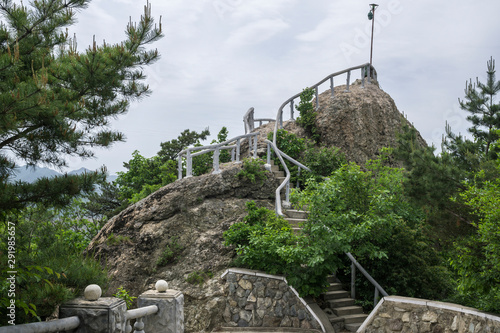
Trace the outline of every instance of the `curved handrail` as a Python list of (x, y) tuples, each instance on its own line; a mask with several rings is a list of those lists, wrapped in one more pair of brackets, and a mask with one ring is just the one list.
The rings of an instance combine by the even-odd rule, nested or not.
[[(311, 170), (307, 167), (302, 164), (279, 150), (275, 144), (269, 140), (266, 139), (265, 141), (268, 145), (272, 147), (279, 159), (281, 164), (282, 164), (285, 172), (285, 179), (276, 190), (276, 196), (275, 194), (276, 200), (275, 209), (277, 215), (283, 216), (281, 205), (281, 191), (285, 186), (289, 184), (291, 178), (291, 174), (285, 162), (284, 161), (283, 157), (299, 167), (304, 169), (310, 172)], [(270, 168), (270, 149), (268, 149), (267, 160), (267, 164)], [(287, 190), (286, 199), (288, 202), (288, 192)]]
[[(318, 90), (319, 86), (328, 80), (330, 80), (330, 84), (332, 97), (334, 97), (334, 85), (333, 78), (340, 75), (347, 74), (346, 87), (346, 91), (349, 91), (350, 77), (351, 71), (361, 69), (362, 87), (364, 87), (365, 79), (366, 75), (368, 82), (371, 82), (371, 77), (377, 80), (375, 68), (368, 63), (366, 63), (361, 65), (352, 67), (329, 75), (311, 87), (315, 89), (316, 99), (316, 107), (319, 107)], [(277, 146), (277, 136), (278, 126), (283, 127), (283, 108), (288, 104), (290, 104), (291, 112), (291, 119), (293, 119), (293, 111), (294, 105), (293, 101), (302, 94), (298, 93), (286, 100), (280, 107), (277, 114), (275, 122), (275, 126), (273, 134), (272, 146), (279, 158), (286, 172), (287, 176), (277, 191), (277, 198), (280, 197), (279, 192), (290, 180), (288, 169), (280, 155), (285, 154), (279, 150)], [(276, 212), (282, 216), (281, 201), (276, 200)], [(252, 118), (253, 116), (253, 107), (246, 113), (252, 112)], [(310, 171), (306, 166), (301, 166), (305, 169)], [(289, 158), (293, 163), (298, 162)], [(270, 154), (268, 150), (268, 161)]]
[[(311, 86), (310, 88), (314, 88), (316, 92), (316, 105), (318, 108), (318, 87), (322, 84), (328, 80), (330, 80), (331, 84), (331, 90), (332, 98), (334, 95), (334, 89), (333, 78), (340, 75), (347, 74), (346, 87), (346, 91), (349, 91), (350, 77), (350, 72), (354, 70), (361, 69), (363, 74), (361, 75), (362, 81), (362, 85), (364, 88), (365, 74), (369, 83), (371, 80), (372, 74), (375, 81), (377, 78), (375, 68), (368, 63), (357, 66), (352, 67), (329, 75), (317, 83)], [(273, 142), (276, 143), (276, 135), (278, 128), (279, 124), (282, 129), (283, 116), (283, 110), (286, 105), (290, 103), (291, 109), (291, 119), (293, 119), (293, 102), (296, 98), (300, 97), (301, 93), (298, 93), (286, 100), (280, 107), (277, 114), (276, 118), (275, 127), (273, 135)]]
[(255, 119), (254, 116), (254, 109), (252, 106), (245, 114), (243, 118), (244, 126), (245, 130), (245, 134), (249, 133), (255, 129), (255, 123), (259, 121), (259, 127), (262, 126), (262, 122), (266, 121), (269, 122), (274, 122), (275, 120), (276, 119), (268, 118), (261, 118)]

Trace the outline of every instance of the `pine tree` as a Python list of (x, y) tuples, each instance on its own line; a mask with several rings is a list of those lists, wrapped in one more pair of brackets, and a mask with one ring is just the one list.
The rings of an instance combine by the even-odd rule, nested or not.
[(446, 129), (446, 139), (443, 143), (444, 148), (457, 157), (463, 159), (467, 159), (467, 154), (477, 154), (479, 158), (486, 159), (497, 159), (500, 151), (491, 145), (500, 138), (498, 131), (500, 128), (500, 103), (495, 103), (495, 98), (500, 89), (500, 81), (496, 81), (495, 72), (495, 61), (491, 58), (487, 63), (487, 79), (486, 84), (481, 83), (477, 78), (474, 85), (470, 79), (466, 84), (464, 101), (459, 99), (461, 109), (471, 113), (466, 117), (473, 125), (467, 130), (473, 135), (474, 141), (466, 139), (460, 135), (454, 135), (448, 125)]
[(115, 142), (124, 140), (123, 134), (109, 129), (110, 120), (128, 111), (130, 101), (149, 95), (150, 91), (145, 82), (142, 67), (155, 62), (159, 57), (157, 50), (146, 50), (145, 46), (162, 38), (161, 26), (154, 25), (150, 4), (146, 4), (144, 13), (138, 23), (129, 22), (126, 28), (127, 40), (115, 45), (94, 43), (82, 52), (77, 51), (76, 38), (69, 38), (66, 28), (76, 22), (76, 13), (89, 5), (90, 0), (55, 0), (33, 1), (27, 6), (8, 0), (0, 0), (0, 13), (3, 18), (0, 24), (0, 187), (0, 210), (7, 211), (38, 202), (64, 204), (75, 194), (92, 189), (92, 184), (101, 176), (98, 172), (81, 176), (66, 176), (53, 179), (44, 179), (31, 185), (19, 182), (14, 184), (9, 182), (17, 160), (32, 166), (42, 164), (61, 168), (66, 166), (66, 157), (71, 156), (86, 158), (94, 156), (93, 147), (109, 147)]

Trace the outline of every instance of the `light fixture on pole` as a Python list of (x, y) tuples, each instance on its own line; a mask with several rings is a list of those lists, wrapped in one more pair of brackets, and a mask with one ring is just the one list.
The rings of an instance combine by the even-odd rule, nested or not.
[(372, 24), (371, 41), (370, 60), (370, 69), (372, 65), (373, 46), (373, 39), (374, 27), (375, 15), (375, 11), (378, 6), (378, 4), (373, 4), (370, 4), (371, 9), (368, 15), (369, 20), (372, 20)]

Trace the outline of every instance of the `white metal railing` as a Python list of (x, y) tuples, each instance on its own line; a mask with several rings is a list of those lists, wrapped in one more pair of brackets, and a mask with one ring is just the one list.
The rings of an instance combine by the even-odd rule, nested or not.
[(134, 333), (140, 333), (140, 332), (144, 333), (144, 328), (143, 317), (157, 313), (159, 310), (157, 305), (152, 305), (134, 309), (126, 311), (126, 322), (125, 333), (132, 333), (132, 327), (130, 324), (130, 320), (135, 319), (134, 328)]
[(254, 109), (252, 106), (245, 114), (243, 118), (245, 131), (245, 134), (252, 132), (255, 128), (255, 123), (259, 121), (259, 127), (262, 126), (263, 122), (274, 122), (275, 120), (276, 119), (268, 118), (261, 118), (255, 119), (254, 116)]
[[(298, 93), (286, 100), (280, 107), (277, 114), (274, 128), (272, 146), (275, 152), (278, 156), (287, 176), (276, 192), (277, 193), (276, 208), (276, 212), (280, 215), (282, 215), (281, 200), (278, 200), (279, 196), (279, 191), (285, 186), (287, 186), (287, 196), (289, 189), (290, 173), (283, 160), (280, 155), (284, 157), (282, 152), (277, 148), (277, 130), (283, 128), (283, 110), (285, 106), (290, 105), (290, 118), (294, 120), (294, 100), (300, 97), (301, 93)], [(364, 88), (365, 84), (365, 77), (370, 84), (372, 78), (377, 79), (376, 70), (368, 63), (350, 68), (329, 75), (317, 83), (311, 86), (311, 88), (315, 89), (315, 96), (316, 110), (319, 106), (318, 90), (320, 85), (329, 80), (330, 82), (331, 97), (334, 98), (334, 78), (340, 75), (347, 74), (346, 83), (346, 91), (349, 91), (351, 72), (357, 70), (361, 70), (362, 87)], [(298, 166), (298, 162), (288, 157), (288, 159)], [(268, 160), (270, 155), (269, 148), (268, 149)]]
[(379, 296), (379, 292), (384, 297), (389, 295), (377, 282), (356, 260), (351, 253), (345, 253), (351, 261), (351, 298), (355, 299), (356, 291), (355, 293), (355, 288), (356, 268), (358, 268), (361, 272), (369, 281), (375, 287), (374, 298), (374, 307), (378, 302)]
[[(281, 192), (286, 185), (285, 194), (285, 202), (289, 203), (290, 188), (290, 184), (291, 174), (284, 160), (284, 158), (288, 160), (299, 167), (298, 168), (299, 176), (301, 168), (306, 170), (310, 172), (310, 169), (281, 151), (277, 148), (276, 144), (268, 140), (264, 140), (267, 144), (267, 161), (266, 168), (271, 169), (271, 148), (275, 152), (283, 167), (285, 172), (285, 179), (276, 190), (275, 198), (276, 202), (275, 206), (276, 214), (283, 216), (281, 200)], [(297, 187), (299, 185), (297, 182)]]
[(205, 154), (210, 152), (214, 152), (213, 159), (213, 170), (212, 174), (220, 173), (220, 161), (219, 159), (221, 150), (231, 150), (231, 161), (240, 162), (242, 140), (248, 140), (249, 154), (256, 158), (257, 156), (257, 139), (260, 132), (256, 132), (235, 137), (222, 143), (196, 147), (190, 147), (178, 153), (178, 179), (182, 179), (183, 175), (183, 159), (185, 159), (186, 167), (186, 177), (191, 177), (193, 169), (193, 157)]
[[(332, 99), (334, 96), (334, 77), (342, 75), (347, 74), (346, 83), (346, 91), (349, 91), (350, 82), (351, 76), (351, 72), (356, 70), (360, 70), (361, 72), (362, 87), (366, 86), (365, 85), (365, 77), (370, 84), (372, 78), (377, 80), (377, 75), (375, 70), (369, 63), (349, 68), (329, 75), (317, 83), (309, 87), (315, 89), (315, 98), (316, 108), (320, 107), (319, 106), (319, 100), (318, 96), (319, 92), (319, 86), (328, 81), (330, 82), (330, 87)], [(294, 120), (294, 100), (300, 97), (301, 93), (298, 93), (291, 97), (282, 104), (279, 109), (276, 118), (275, 129), (274, 131), (273, 142), (276, 143), (276, 135), (278, 128), (283, 128), (283, 109), (288, 105), (290, 105), (290, 119)]]

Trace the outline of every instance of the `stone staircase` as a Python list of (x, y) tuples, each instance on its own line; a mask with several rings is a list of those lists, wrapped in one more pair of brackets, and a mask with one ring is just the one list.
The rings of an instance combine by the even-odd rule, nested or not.
[(324, 310), (328, 317), (333, 327), (343, 328), (354, 333), (357, 330), (368, 316), (369, 315), (363, 313), (362, 307), (355, 305), (355, 300), (350, 297), (348, 291), (343, 290), (342, 283), (332, 276), (328, 279), (329, 285), (327, 292), (321, 295), (327, 306)]
[[(327, 307), (323, 309), (336, 332), (345, 330), (355, 333), (369, 315), (363, 313), (362, 307), (355, 305), (355, 300), (350, 297), (348, 292), (344, 290), (341, 282), (333, 276), (329, 276), (328, 281), (329, 285), (328, 289), (321, 297)], [(294, 232), (300, 232), (301, 228), (301, 224), (307, 221), (308, 212), (306, 211), (291, 209), (286, 209), (283, 211), (285, 220), (289, 222)], [(278, 169), (280, 167), (271, 162), (271, 170), (277, 179), (281, 181), (285, 179), (285, 172)]]

